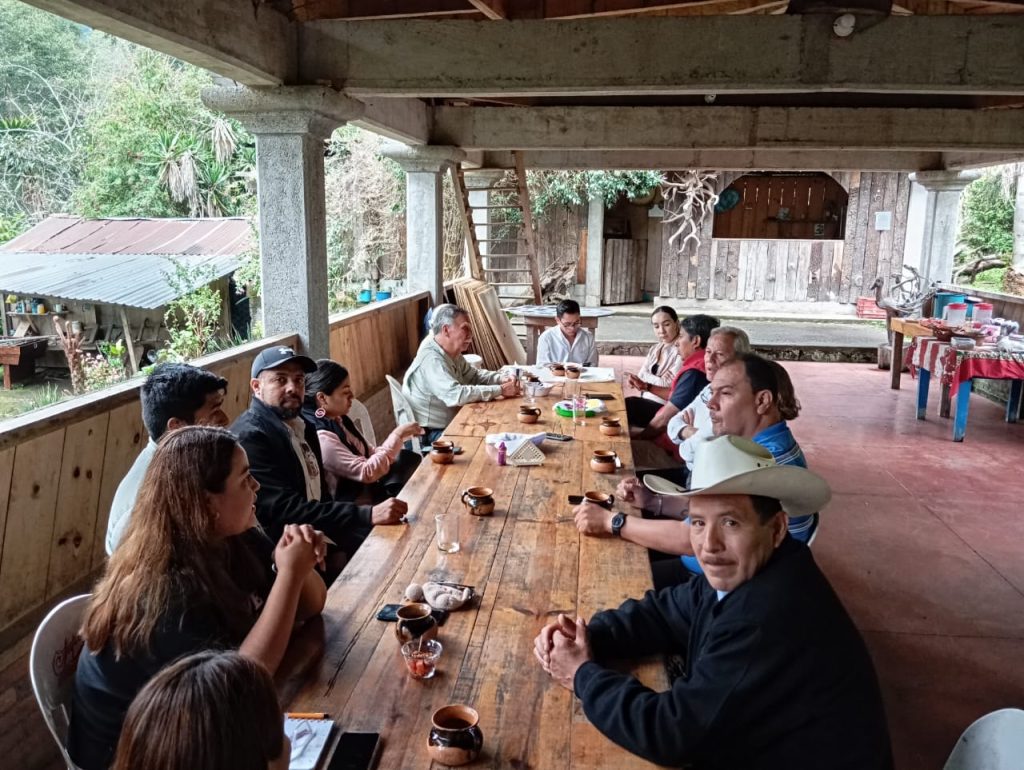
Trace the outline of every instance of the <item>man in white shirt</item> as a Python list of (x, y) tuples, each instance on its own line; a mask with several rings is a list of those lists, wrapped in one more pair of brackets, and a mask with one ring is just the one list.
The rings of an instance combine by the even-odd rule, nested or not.
[(403, 391), (411, 406), (415, 420), (425, 431), (422, 441), (428, 444), (437, 439), (454, 417), (460, 407), (468, 403), (488, 401), (504, 396), (511, 397), (518, 394), (518, 385), (513, 376), (473, 367), (463, 358), (472, 340), (472, 330), (468, 314), (464, 309), (452, 304), (443, 304), (435, 308), (431, 321), (432, 336), (424, 340), (414, 360), (406, 372), (403, 385)]
[(739, 354), (752, 351), (747, 333), (739, 328), (730, 326), (720, 326), (711, 332), (705, 351), (705, 361), (706, 373), (709, 383), (686, 408), (672, 417), (667, 428), (667, 435), (675, 443), (679, 445), (679, 455), (691, 470), (695, 459), (695, 448), (700, 442), (710, 440), (714, 435), (708, 404), (710, 400), (712, 391), (710, 382), (714, 377), (720, 367), (730, 362)]
[(187, 364), (168, 363), (156, 366), (139, 389), (144, 422), (150, 440), (119, 485), (113, 500), (108, 520), (105, 544), (106, 551), (109, 556), (122, 538), (139, 490), (160, 438), (168, 431), (191, 425), (226, 427), (229, 421), (222, 407), (228, 381), (210, 372)]
[(541, 365), (552, 363), (573, 363), (591, 366), (597, 365), (598, 357), (593, 334), (581, 325), (581, 308), (577, 302), (570, 299), (560, 301), (556, 309), (557, 325), (543, 332), (539, 337), (536, 364)]

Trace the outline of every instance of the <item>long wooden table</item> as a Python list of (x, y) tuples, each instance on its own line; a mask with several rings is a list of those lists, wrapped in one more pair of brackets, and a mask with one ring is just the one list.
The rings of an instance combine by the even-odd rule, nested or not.
[[(546, 464), (536, 467), (496, 466), (483, 449), (483, 436), (493, 432), (543, 430), (562, 432), (568, 423), (553, 415), (554, 396), (537, 400), (544, 412), (538, 424), (524, 427), (515, 420), (520, 398), (465, 406), (446, 433), (465, 450), (450, 466), (424, 462), (401, 495), (410, 504), (410, 525), (376, 528), (330, 590), (323, 618), (300, 632), (290, 650), (282, 686), (291, 711), (327, 711), (343, 731), (379, 732), (383, 740), (380, 768), (420, 768), (433, 766), (425, 750), (432, 712), (448, 703), (465, 703), (478, 710), (484, 738), (484, 753), (469, 767), (574, 768), (628, 768), (652, 766), (611, 743), (588, 722), (578, 701), (545, 674), (532, 655), (533, 638), (559, 611), (588, 618), (600, 609), (617, 607), (628, 598), (641, 596), (652, 584), (645, 550), (620, 540), (584, 537), (576, 531), (567, 497), (588, 490), (613, 491), (619, 479), (632, 468), (627, 431), (612, 439), (599, 434), (597, 418), (577, 427), (573, 442), (543, 444)], [(473, 607), (451, 613), (438, 635), (444, 649), (436, 677), (417, 682), (407, 675), (392, 625), (374, 618), (383, 604), (401, 602), (406, 585), (433, 579), (475, 585), (479, 598)], [(461, 550), (455, 554), (440, 553), (434, 542), (434, 516), (438, 511), (459, 514)], [(494, 516), (481, 518), (468, 515), (460, 500), (462, 489), (477, 485), (493, 487), (497, 504)], [(624, 464), (616, 474), (594, 474), (587, 463), (593, 449), (614, 448)], [(668, 689), (667, 677), (660, 660), (643, 661), (631, 670), (653, 689)], [(616, 394), (608, 409), (626, 422), (620, 388), (616, 383), (603, 383), (587, 389)]]

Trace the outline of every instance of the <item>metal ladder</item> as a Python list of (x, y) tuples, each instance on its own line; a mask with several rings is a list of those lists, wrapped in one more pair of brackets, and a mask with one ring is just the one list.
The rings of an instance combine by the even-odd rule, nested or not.
[[(452, 166), (453, 180), (461, 212), (469, 257), (470, 275), (475, 279), (488, 282), (493, 286), (503, 307), (533, 303), (540, 304), (542, 299), (525, 167), (520, 152), (514, 152), (515, 164), (515, 181), (486, 189), (489, 193), (487, 205), (471, 205), (462, 167)], [(491, 211), (487, 224), (473, 223), (473, 211), (486, 210)], [(477, 237), (477, 228), (486, 228), (486, 238)], [(480, 245), (488, 243), (487, 254), (481, 254)]]

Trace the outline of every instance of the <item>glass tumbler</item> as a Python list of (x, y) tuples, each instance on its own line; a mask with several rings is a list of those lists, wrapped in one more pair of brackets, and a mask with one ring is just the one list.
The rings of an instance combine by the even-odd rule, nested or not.
[(460, 550), (458, 514), (440, 513), (435, 515), (436, 537), (437, 546), (439, 550), (445, 553), (455, 553)]

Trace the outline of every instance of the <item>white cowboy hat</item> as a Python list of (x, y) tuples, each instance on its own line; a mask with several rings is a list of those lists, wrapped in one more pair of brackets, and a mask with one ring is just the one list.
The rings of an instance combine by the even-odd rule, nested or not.
[(790, 516), (804, 516), (818, 512), (831, 500), (831, 492), (826, 480), (804, 468), (792, 465), (778, 465), (768, 450), (751, 440), (736, 436), (722, 436), (697, 445), (690, 491), (681, 494), (688, 497), (711, 495), (758, 495), (778, 500), (783, 510)]

